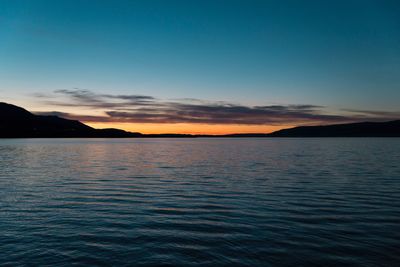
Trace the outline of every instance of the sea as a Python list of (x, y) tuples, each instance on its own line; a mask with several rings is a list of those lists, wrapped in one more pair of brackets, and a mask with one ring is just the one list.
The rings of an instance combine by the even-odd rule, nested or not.
[(0, 266), (263, 266), (400, 266), (400, 138), (149, 138), (137, 139), (0, 139)]

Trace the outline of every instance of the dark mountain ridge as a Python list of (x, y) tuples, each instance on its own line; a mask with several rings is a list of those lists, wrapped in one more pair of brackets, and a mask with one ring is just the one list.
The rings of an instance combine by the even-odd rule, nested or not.
[(142, 134), (137, 132), (133, 133), (117, 129), (96, 129), (75, 120), (66, 119), (55, 116), (51, 116), (35, 115), (20, 107), (5, 103), (0, 102), (0, 138), (73, 138), (78, 137), (87, 138), (114, 138), (137, 137), (155, 138), (162, 137), (192, 138), (195, 137), (400, 137), (400, 120), (385, 122), (367, 122), (318, 126), (303, 126), (280, 130), (269, 134), (257, 133), (234, 134), (222, 135), (201, 135), (179, 134)]
[(400, 137), (400, 120), (394, 120), (396, 121), (380, 122), (364, 122), (356, 123), (342, 124), (319, 126), (303, 126), (287, 129), (277, 131), (270, 134), (271, 137)]
[(20, 107), (5, 103), (0, 103), (0, 137), (5, 138), (28, 138), (41, 137), (45, 138), (62, 137), (136, 137), (142, 135), (138, 133), (132, 133), (116, 129), (95, 129), (78, 121), (65, 119), (55, 116), (47, 116), (35, 115)]

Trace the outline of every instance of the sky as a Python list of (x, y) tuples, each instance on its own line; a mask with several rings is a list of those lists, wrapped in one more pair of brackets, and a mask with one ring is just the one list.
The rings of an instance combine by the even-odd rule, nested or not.
[(38, 114), (50, 114), (78, 120), (99, 128), (113, 127), (144, 133), (209, 133), (214, 134), (248, 132), (268, 132), (293, 126), (341, 123), (357, 121), (380, 121), (400, 118), (400, 2), (384, 0), (290, 1), (212, 0), (108, 1), (74, 0), (42, 1), (0, 0), (0, 101), (18, 105)]

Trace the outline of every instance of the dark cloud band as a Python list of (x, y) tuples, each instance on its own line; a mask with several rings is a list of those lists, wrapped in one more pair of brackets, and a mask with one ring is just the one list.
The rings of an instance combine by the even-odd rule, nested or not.
[(399, 113), (363, 111), (345, 110), (344, 114), (329, 114), (324, 111), (324, 106), (310, 105), (281, 105), (247, 106), (223, 102), (209, 102), (193, 99), (184, 99), (173, 101), (161, 101), (151, 96), (137, 95), (123, 95), (97, 94), (89, 90), (76, 89), (72, 90), (55, 90), (55, 95), (62, 96), (63, 99), (54, 100), (54, 95), (47, 98), (42, 93), (38, 97), (45, 99), (46, 103), (51, 105), (75, 107), (85, 107), (103, 111), (105, 116), (89, 116), (55, 112), (41, 114), (54, 115), (89, 122), (116, 122), (139, 123), (180, 123), (225, 124), (258, 125), (309, 124), (339, 123), (357, 121), (364, 119), (377, 120), (390, 119), (399, 115)]

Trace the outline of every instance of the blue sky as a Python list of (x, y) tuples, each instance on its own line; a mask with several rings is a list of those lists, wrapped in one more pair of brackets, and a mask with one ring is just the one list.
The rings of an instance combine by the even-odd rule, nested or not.
[(71, 90), (75, 88), (89, 90), (98, 94), (122, 94), (147, 95), (166, 100), (184, 98), (193, 98), (211, 101), (223, 101), (243, 105), (296, 105), (305, 104), (325, 106), (328, 110), (340, 113), (342, 109), (376, 110), (397, 112), (400, 93), (400, 2), (395, 1), (217, 1), (39, 1), (0, 0), (0, 89), (2, 100), (18, 104), (37, 110), (58, 109), (46, 105), (31, 95), (36, 93), (49, 94), (61, 89)]

